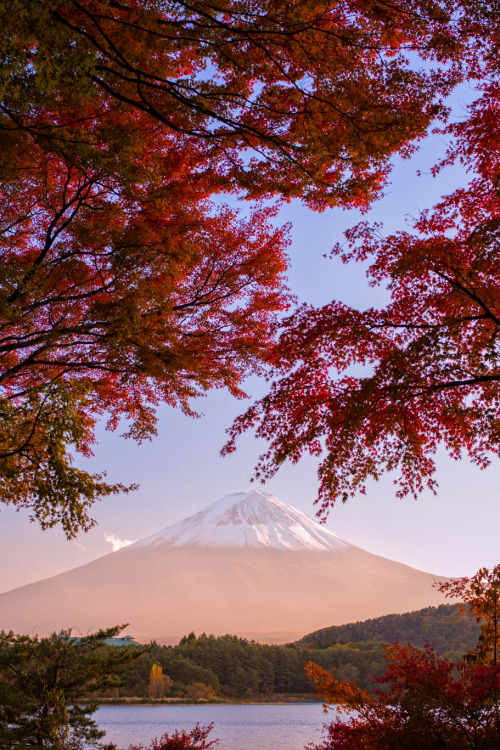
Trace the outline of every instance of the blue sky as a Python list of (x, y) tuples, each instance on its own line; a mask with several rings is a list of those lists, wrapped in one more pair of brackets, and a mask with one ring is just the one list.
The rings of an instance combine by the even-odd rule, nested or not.
[[(196, 405), (205, 415), (194, 421), (167, 407), (160, 410), (159, 435), (154, 441), (140, 446), (119, 438), (118, 434), (101, 433), (91, 464), (97, 470), (107, 469), (110, 481), (139, 482), (140, 490), (129, 495), (105, 500), (93, 510), (99, 527), (69, 543), (58, 529), (44, 532), (29, 522), (27, 512), (15, 513), (11, 507), (0, 511), (0, 592), (81, 564), (112, 550), (105, 533), (133, 541), (195, 512), (225, 494), (247, 490), (260, 446), (250, 434), (241, 439), (237, 453), (224, 459), (218, 454), (225, 440), (225, 430), (246, 405), (221, 392), (214, 392)], [(332, 510), (326, 526), (343, 538), (376, 553), (442, 575), (467, 575), (484, 565), (491, 566), (499, 561), (498, 529), (500, 525), (500, 464), (496, 460), (488, 470), (482, 472), (465, 461), (457, 463), (444, 456), (439, 457), (438, 496), (423, 495), (419, 500), (396, 500), (390, 476), (369, 486), (367, 495)], [(358, 213), (330, 210), (318, 215), (295, 202), (283, 207), (278, 220), (293, 222), (289, 284), (300, 299), (319, 305), (335, 298), (360, 307), (383, 302), (384, 291), (369, 289), (361, 266), (346, 266), (323, 256), (341, 238), (343, 230), (359, 220)], [(444, 151), (446, 140), (439, 134), (427, 138), (411, 161), (397, 163), (384, 199), (376, 203), (366, 218), (383, 222), (387, 231), (405, 227), (405, 218), (414, 216), (467, 179), (460, 167), (447, 168), (437, 179), (430, 176), (430, 168)], [(299, 466), (286, 466), (263, 489), (312, 516), (316, 489), (316, 461), (307, 458)], [(455, 116), (460, 117), (474, 93), (464, 87), (454, 97)], [(253, 396), (263, 393), (266, 385), (254, 378), (247, 385)]]

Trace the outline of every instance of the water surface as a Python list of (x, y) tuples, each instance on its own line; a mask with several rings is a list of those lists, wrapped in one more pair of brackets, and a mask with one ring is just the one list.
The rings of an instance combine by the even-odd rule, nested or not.
[[(214, 728), (209, 738), (220, 740), (217, 750), (303, 750), (306, 744), (321, 739), (323, 723), (329, 718), (322, 713), (322, 705), (318, 703), (277, 705), (242, 705), (126, 706), (107, 706), (99, 708), (95, 717), (100, 728), (106, 731), (106, 740), (117, 744), (119, 748), (127, 748), (132, 743), (147, 743), (154, 737), (159, 737), (166, 732), (172, 733), (176, 729), (192, 729), (197, 722), (204, 725), (214, 722)], [(329, 716), (332, 721), (335, 715), (331, 711)]]

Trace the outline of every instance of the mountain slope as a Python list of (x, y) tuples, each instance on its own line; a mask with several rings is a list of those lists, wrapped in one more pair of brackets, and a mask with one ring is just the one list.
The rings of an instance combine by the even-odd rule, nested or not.
[(172, 643), (188, 632), (232, 633), (266, 642), (286, 642), (324, 626), (369, 618), (393, 612), (404, 612), (443, 602), (443, 598), (432, 586), (436, 577), (401, 564), (369, 553), (345, 542), (296, 510), (263, 493), (241, 493), (223, 499), (187, 520), (132, 545), (72, 570), (0, 595), (0, 628), (24, 632), (46, 632), (72, 627), (83, 631), (117, 623), (130, 622), (130, 632), (140, 640), (156, 639)]

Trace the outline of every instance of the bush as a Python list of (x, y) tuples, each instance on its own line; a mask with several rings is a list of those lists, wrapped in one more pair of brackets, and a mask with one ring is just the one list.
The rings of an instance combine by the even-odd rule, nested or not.
[(200, 726), (198, 723), (189, 733), (184, 730), (176, 731), (170, 736), (167, 732), (160, 738), (153, 739), (150, 745), (146, 746), (142, 745), (134, 746), (130, 746), (128, 750), (209, 750), (218, 744), (218, 740), (207, 741), (207, 737), (213, 728), (213, 723), (206, 726)]

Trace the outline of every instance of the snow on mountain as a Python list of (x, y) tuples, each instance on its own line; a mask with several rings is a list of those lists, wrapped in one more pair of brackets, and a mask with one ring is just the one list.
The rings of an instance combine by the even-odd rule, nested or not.
[(166, 544), (176, 547), (187, 544), (210, 546), (229, 546), (267, 548), (293, 550), (342, 551), (351, 546), (300, 511), (284, 503), (272, 495), (259, 491), (253, 491), (248, 493), (237, 493), (228, 495), (210, 505), (201, 511), (183, 520), (131, 545), (129, 549)]

